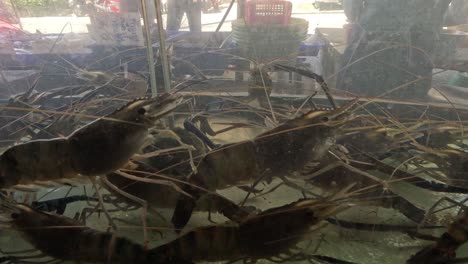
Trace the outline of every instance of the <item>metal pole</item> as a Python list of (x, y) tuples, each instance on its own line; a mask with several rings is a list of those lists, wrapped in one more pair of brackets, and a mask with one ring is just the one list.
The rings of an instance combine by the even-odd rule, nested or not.
[(157, 28), (158, 26), (159, 41), (160, 45), (159, 46), (159, 51), (160, 53), (163, 72), (164, 84), (164, 88), (167, 93), (171, 88), (170, 70), (169, 65), (167, 54), (163, 24), (162, 13), (161, 14), (162, 6), (160, 0), (154, 0), (156, 10)]
[(154, 56), (152, 46), (151, 36), (150, 25), (149, 20), (147, 15), (148, 13), (147, 11), (146, 0), (140, 0), (142, 9), (142, 13), (143, 17), (145, 33), (146, 33), (145, 42), (147, 49), (147, 57), (149, 66), (150, 82), (151, 90), (153, 98), (157, 95), (156, 78), (154, 67), (155, 63), (154, 62)]
[(246, 0), (238, 0), (237, 5), (237, 18), (240, 19), (244, 19), (245, 14), (244, 14), (245, 12), (244, 7), (245, 9), (245, 4)]
[(219, 32), (219, 31), (221, 28), (226, 19), (230, 12), (236, 0), (232, 0), (222, 19), (220, 23), (218, 25), (218, 27), (217, 27), (215, 32)]

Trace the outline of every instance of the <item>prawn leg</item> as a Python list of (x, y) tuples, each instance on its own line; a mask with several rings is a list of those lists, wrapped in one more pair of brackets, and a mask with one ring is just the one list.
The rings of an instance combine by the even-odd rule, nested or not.
[(348, 164), (342, 161), (336, 161), (332, 163), (323, 168), (322, 168), (318, 171), (308, 175), (307, 180), (312, 181), (312, 179), (324, 173), (334, 169), (338, 167), (342, 167), (352, 172), (359, 174), (368, 178), (376, 182), (384, 185), (384, 187), (387, 187), (387, 182), (373, 175), (363, 171)]
[[(0, 263), (4, 263), (6, 264), (10, 263), (15, 264), (43, 264), (58, 263), (62, 262), (61, 260), (51, 259), (49, 260), (39, 261), (36, 259), (42, 259), (47, 256), (43, 254), (39, 254), (41, 255), (27, 256), (8, 256), (0, 257)], [(26, 261), (28, 260), (35, 260), (33, 261)]]
[(214, 149), (220, 146), (219, 144), (216, 144), (209, 138), (197, 127), (195, 125), (192, 121), (187, 119), (188, 120), (185, 120), (183, 124), (185, 129), (191, 132), (204, 142), (206, 145), (212, 149)]
[(255, 186), (235, 186), (239, 189), (243, 191), (248, 193), (259, 194), (263, 192), (263, 189), (256, 189)]
[(183, 227), (187, 224), (198, 201), (202, 196), (208, 196), (210, 201), (215, 204), (218, 211), (225, 216), (231, 220), (238, 223), (243, 221), (250, 213), (246, 207), (240, 206), (228, 199), (216, 193), (212, 193), (202, 194), (200, 190), (195, 190), (191, 189), (193, 190), (188, 192), (193, 196), (191, 197), (182, 194), (177, 201), (177, 205), (174, 211), (171, 221), (176, 229), (180, 232)]
[(312, 173), (306, 176), (306, 180), (313, 185), (315, 179), (321, 175), (327, 176), (326, 172), (332, 172), (338, 168), (343, 168), (355, 175), (359, 175), (371, 180), (372, 181), (383, 185), (383, 190), (391, 195), (387, 197), (382, 197), (378, 200), (380, 204), (384, 204), (386, 206), (397, 210), (414, 222), (419, 223), (424, 219), (425, 210), (416, 206), (407, 200), (400, 196), (396, 195), (390, 190), (389, 190), (387, 182), (377, 177), (358, 168), (352, 166), (342, 161), (337, 161), (333, 162), (315, 172)]
[(114, 191), (123, 196), (131, 200), (136, 202), (141, 205), (143, 211), (142, 215), (143, 231), (144, 245), (145, 249), (147, 248), (149, 243), (147, 227), (147, 221), (148, 205), (146, 201), (128, 193), (127, 193), (120, 189), (109, 181), (108, 181), (106, 177), (102, 177), (101, 180), (106, 186), (110, 188)]
[[(463, 199), (462, 201), (457, 201), (448, 197), (442, 197), (442, 198), (438, 200), (435, 204), (431, 206), (427, 212), (422, 220), (420, 221), (419, 228), (424, 227), (425, 223), (427, 222), (429, 217), (434, 214), (443, 210), (449, 209), (455, 207), (461, 207), (461, 210), (467, 210), (468, 208), (465, 204), (468, 200), (468, 197)], [(452, 206), (441, 209), (436, 211), (437, 206), (438, 206), (444, 202), (447, 202), (452, 204)]]
[[(421, 170), (410, 173), (400, 169), (401, 168), (395, 168), (381, 161), (366, 154), (367, 157), (371, 158), (373, 164), (374, 162), (377, 169), (388, 174), (393, 175), (399, 178), (402, 178), (406, 181), (418, 187), (430, 190), (435, 192), (456, 193), (468, 193), (468, 188), (446, 184), (428, 180), (421, 177), (415, 175), (425, 173), (429, 175), (433, 172), (434, 168), (425, 168), (420, 165), (416, 162), (410, 162), (410, 164), (421, 169)], [(439, 178), (439, 176), (435, 176), (434, 178)]]
[(96, 181), (94, 177), (89, 178), (91, 179), (92, 184), (96, 191), (96, 193), (98, 197), (99, 204), (103, 210), (104, 214), (108, 220), (110, 225), (114, 231), (115, 230), (118, 229), (112, 220), (112, 219), (109, 213), (104, 205), (104, 202), (101, 193), (100, 193), (96, 183)]
[(84, 195), (74, 195), (76, 196), (72, 196), (44, 201), (36, 201), (32, 202), (32, 207), (39, 210), (50, 212), (54, 211), (58, 214), (63, 214), (68, 204), (71, 203), (81, 201), (98, 201), (98, 199)]
[(193, 153), (191, 152), (197, 150), (191, 145), (185, 144), (179, 136), (174, 131), (170, 130), (160, 130), (158, 131), (160, 135), (164, 135), (170, 137), (171, 137), (176, 140), (179, 144), (181, 148), (185, 149), (188, 153), (190, 158), (190, 165), (192, 169), (192, 172), (196, 174), (197, 172), (197, 168), (194, 163)]

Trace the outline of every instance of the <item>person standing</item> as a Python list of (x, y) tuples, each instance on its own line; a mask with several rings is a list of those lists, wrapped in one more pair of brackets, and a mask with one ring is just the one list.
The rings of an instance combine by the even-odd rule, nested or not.
[(186, 14), (189, 24), (189, 28), (191, 32), (201, 32), (201, 15), (202, 7), (201, 0), (168, 0), (167, 7), (168, 11), (167, 18), (167, 31), (177, 31), (180, 29), (182, 20), (184, 13)]
[(393, 92), (388, 96), (402, 98), (423, 98), (431, 87), (432, 75), (432, 56), (435, 50), (435, 45), (442, 27), (444, 14), (452, 0), (345, 0), (345, 13), (352, 24), (349, 40), (343, 56), (343, 64), (337, 76), (337, 89), (365, 96), (379, 96), (398, 87), (400, 88)]
[(444, 17), (444, 26), (453, 26), (462, 24), (466, 24), (468, 21), (468, 0), (452, 0), (452, 1)]
[[(139, 0), (136, 1), (137, 4), (135, 6), (135, 2), (131, 0), (120, 0), (119, 5), (120, 3), (120, 11), (123, 12), (139, 12), (143, 16), (142, 8), (141, 5), (141, 1)], [(154, 0), (145, 0), (146, 4), (148, 20), (153, 28), (154, 26), (155, 28), (156, 12), (154, 2)]]
[(206, 7), (204, 8), (208, 10), (204, 11), (204, 13), (220, 13), (221, 11), (219, 6), (220, 4), (220, 0), (210, 0), (211, 4), (211, 7), (207, 8)]

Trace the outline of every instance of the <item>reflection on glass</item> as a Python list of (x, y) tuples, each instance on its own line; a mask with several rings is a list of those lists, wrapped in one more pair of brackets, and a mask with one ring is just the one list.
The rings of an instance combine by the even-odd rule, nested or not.
[(0, 263), (240, 263), (247, 262), (270, 263), (464, 263), (467, 257), (466, 206), (468, 155), (466, 134), (468, 113), (467, 0), (173, 0), (0, 0), (0, 205), (1, 224)]

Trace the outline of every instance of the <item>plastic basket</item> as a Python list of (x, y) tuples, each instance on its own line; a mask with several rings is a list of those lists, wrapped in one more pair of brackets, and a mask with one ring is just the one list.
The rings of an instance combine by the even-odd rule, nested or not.
[(287, 26), (275, 24), (248, 26), (243, 19), (234, 20), (232, 23), (233, 40), (236, 44), (240, 56), (253, 60), (259, 63), (268, 63), (274, 61), (296, 61), (301, 43), (306, 39), (308, 30), (308, 20), (297, 18), (291, 18), (291, 23)]
[(292, 3), (288, 1), (278, 0), (274, 0), (270, 1), (266, 0), (253, 0), (247, 2), (245, 6), (245, 20), (247, 25), (270, 24), (276, 24), (287, 25), (290, 23), (292, 8)]

